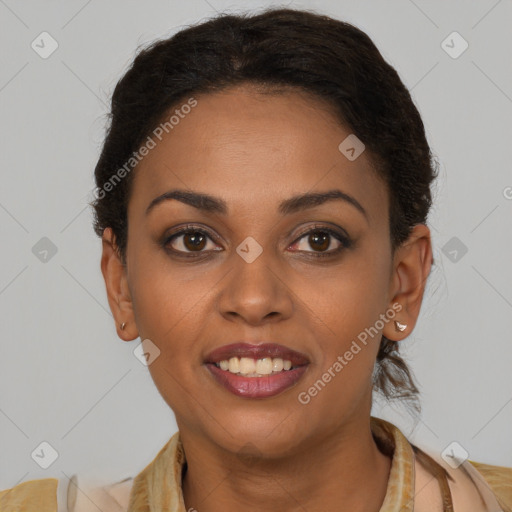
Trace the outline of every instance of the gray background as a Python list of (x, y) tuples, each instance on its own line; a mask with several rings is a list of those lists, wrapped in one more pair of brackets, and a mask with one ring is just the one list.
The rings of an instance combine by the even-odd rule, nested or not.
[[(223, 10), (236, 11), (267, 6), (272, 2), (231, 2), (222, 0), (162, 1), (26, 1), (0, 0), (1, 40), (0, 92), (1, 142), (0, 232), (1, 236), (0, 294), (1, 323), (0, 394), (0, 490), (33, 478), (81, 475), (108, 481), (138, 474), (176, 430), (174, 417), (153, 384), (148, 371), (132, 353), (140, 340), (125, 344), (117, 338), (99, 266), (101, 244), (92, 231), (92, 216), (86, 203), (92, 199), (93, 172), (102, 139), (109, 96), (115, 84), (134, 56), (137, 47)], [(472, 460), (512, 467), (512, 174), (510, 164), (512, 97), (512, 1), (451, 1), (394, 0), (385, 2), (353, 0), (338, 1), (293, 1), (283, 5), (313, 9), (350, 22), (367, 32), (408, 86), (423, 117), (429, 141), (441, 164), (431, 221), (436, 263), (429, 281), (419, 324), (403, 346), (422, 390), (423, 417), (416, 426), (401, 409), (377, 402), (372, 413), (395, 422), (414, 443), (440, 453), (454, 440), (464, 447)], [(60, 454), (48, 469), (42, 469), (30, 455), (45, 440)], [(440, 44), (455, 30), (470, 44), (458, 58), (450, 57)], [(60, 46), (45, 60), (30, 45), (45, 30)]]

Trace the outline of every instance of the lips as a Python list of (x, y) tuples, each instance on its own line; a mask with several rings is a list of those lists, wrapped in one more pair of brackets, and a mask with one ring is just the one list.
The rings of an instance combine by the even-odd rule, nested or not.
[[(257, 345), (239, 342), (217, 348), (206, 357), (204, 364), (210, 374), (218, 384), (231, 393), (242, 398), (257, 399), (269, 398), (280, 394), (292, 387), (300, 380), (307, 371), (310, 361), (305, 355), (282, 345), (271, 343), (265, 343)], [(219, 362), (225, 363), (233, 358), (239, 360), (243, 358), (251, 358), (257, 360), (267, 360), (279, 361), (281, 370), (275, 371), (270, 375), (246, 376), (221, 369)], [(282, 367), (285, 360), (292, 365), (287, 369)]]
[(278, 358), (290, 360), (293, 366), (302, 366), (309, 363), (309, 359), (303, 354), (292, 349), (276, 343), (265, 343), (257, 345), (239, 342), (220, 347), (214, 350), (206, 357), (205, 362), (214, 364), (224, 360), (228, 360), (232, 357), (247, 357), (255, 359), (272, 358)]
[(215, 364), (206, 364), (207, 368), (215, 380), (229, 392), (239, 397), (253, 399), (261, 399), (273, 397), (282, 393), (295, 385), (304, 375), (308, 367), (307, 365), (300, 366), (294, 369), (281, 372), (276, 375), (261, 377), (245, 377), (234, 374), (228, 371), (224, 371), (216, 367)]

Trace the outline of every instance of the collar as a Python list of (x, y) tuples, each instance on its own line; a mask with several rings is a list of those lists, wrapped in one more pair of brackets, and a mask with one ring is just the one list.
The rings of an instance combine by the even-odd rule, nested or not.
[[(474, 512), (512, 512), (512, 468), (490, 465), (467, 460), (454, 469), (434, 451), (429, 455), (410, 443), (397, 427), (382, 419), (371, 417), (370, 423), (372, 434), (381, 451), (391, 457), (392, 461), (385, 498), (379, 512), (458, 512), (470, 510)], [(182, 474), (186, 459), (178, 431), (170, 439), (157, 455), (135, 479), (129, 478), (108, 486), (84, 490), (81, 484), (77, 486), (76, 477), (72, 477), (68, 485), (63, 485), (62, 492), (67, 491), (68, 512), (95, 512), (100, 508), (106, 512), (147, 512), (154, 509), (163, 512), (186, 512), (182, 491)], [(60, 512), (66, 510), (64, 495), (59, 496), (59, 489), (64, 482), (54, 478), (24, 482), (4, 491), (0, 491), (0, 510), (23, 510), (27, 512)], [(77, 495), (85, 497), (83, 503), (78, 503)], [(444, 474), (450, 476), (450, 483), (445, 479)]]
[[(380, 449), (392, 458), (390, 473), (385, 498), (381, 507), (380, 512), (398, 511), (403, 512), (413, 512), (414, 506), (415, 456), (411, 445), (406, 438), (396, 426), (382, 419), (371, 416), (370, 426), (373, 435)], [(141, 483), (145, 481), (148, 473), (155, 470), (154, 464), (159, 460), (174, 461), (168, 465), (168, 484), (171, 488), (169, 508), (164, 509), (174, 512), (186, 512), (182, 489), (182, 472), (186, 462), (185, 455), (179, 432), (176, 432), (162, 449), (153, 461), (135, 478), (132, 490), (132, 502), (128, 512), (138, 511), (136, 504), (140, 500), (141, 504), (147, 497), (140, 492), (143, 487)]]

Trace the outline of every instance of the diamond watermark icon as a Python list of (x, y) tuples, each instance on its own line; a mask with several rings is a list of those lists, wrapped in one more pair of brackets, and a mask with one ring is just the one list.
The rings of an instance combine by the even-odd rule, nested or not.
[(463, 38), (461, 34), (453, 30), (441, 43), (441, 47), (452, 59), (456, 59), (460, 57), (467, 49), (469, 45), (467, 41)]
[(443, 460), (453, 468), (455, 469), (459, 467), (462, 463), (468, 459), (469, 454), (458, 442), (454, 441), (445, 448), (441, 454)]
[(240, 243), (236, 249), (236, 251), (247, 263), (251, 263), (256, 260), (263, 251), (262, 246), (253, 238), (249, 236)]
[(50, 239), (46, 237), (42, 237), (32, 248), (32, 253), (43, 263), (47, 263), (57, 252), (57, 247)]
[(31, 42), (31, 47), (42, 59), (46, 59), (50, 57), (57, 49), (59, 45), (57, 41), (47, 32), (43, 31)]
[(348, 160), (353, 161), (357, 159), (365, 150), (365, 146), (363, 142), (354, 134), (350, 134), (339, 144), (338, 149)]
[(457, 263), (468, 251), (468, 247), (458, 238), (454, 236), (442, 247), (442, 251), (448, 259), (454, 263)]
[(31, 454), (32, 459), (43, 469), (46, 469), (52, 465), (58, 457), (59, 455), (58, 453), (52, 445), (46, 441), (43, 441), (35, 448)]
[(136, 358), (145, 366), (149, 366), (160, 354), (160, 349), (149, 339), (145, 339), (135, 348), (133, 352)]

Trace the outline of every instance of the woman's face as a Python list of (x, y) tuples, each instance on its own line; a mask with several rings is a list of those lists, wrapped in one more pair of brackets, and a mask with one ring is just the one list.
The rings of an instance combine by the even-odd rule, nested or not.
[[(391, 337), (393, 321), (389, 313), (400, 285), (391, 253), (387, 193), (384, 183), (372, 172), (366, 152), (351, 161), (338, 147), (350, 134), (315, 100), (296, 91), (266, 96), (246, 87), (237, 87), (221, 93), (194, 96), (198, 104), (163, 136), (136, 168), (128, 210), (127, 283), (133, 307), (132, 320), (142, 340), (149, 339), (161, 352), (148, 366), (159, 392), (173, 410), (180, 430), (212, 440), (217, 446), (236, 452), (249, 442), (262, 452), (277, 456), (308, 445), (370, 415), (372, 374), (382, 332)], [(212, 365), (211, 352), (226, 345), (245, 342), (249, 344), (273, 343), (302, 354), (301, 368), (263, 377), (242, 377)], [(195, 206), (176, 199), (160, 200), (148, 208), (156, 198), (177, 189), (193, 194), (206, 194), (225, 207), (205, 208), (213, 205), (206, 199)], [(290, 199), (340, 190), (345, 196), (317, 202)], [(281, 368), (279, 346), (257, 369)], [(216, 357), (219, 361), (244, 352), (229, 351)], [(187, 226), (192, 226), (190, 233), (175, 234)]]

